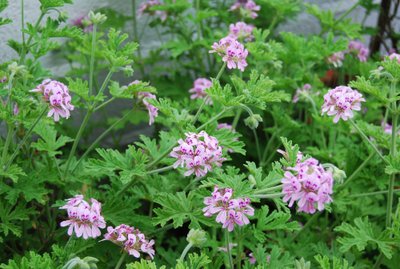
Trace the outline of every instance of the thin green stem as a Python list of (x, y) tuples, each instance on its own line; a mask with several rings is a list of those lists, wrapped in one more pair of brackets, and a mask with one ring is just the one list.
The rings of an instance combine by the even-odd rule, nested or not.
[(146, 173), (147, 175), (159, 173), (171, 170), (174, 168), (173, 165), (168, 166), (164, 167), (158, 169), (152, 170)]
[(253, 192), (256, 194), (265, 194), (272, 191), (280, 190), (282, 189), (282, 185), (277, 185), (279, 186), (276, 186), (268, 188), (257, 190)]
[(356, 130), (357, 130), (364, 140), (364, 142), (368, 143), (373, 148), (383, 161), (387, 164), (388, 162), (383, 156), (382, 154), (376, 146), (366, 135), (358, 126), (352, 119), (349, 119), (350, 122)]
[(5, 167), (7, 166), (3, 166), (4, 163), (6, 162), (8, 150), (9, 146), (10, 146), (13, 135), (13, 131), (12, 124), (8, 124), (7, 123), (8, 127), (7, 135), (3, 150), (2, 155), (1, 163), (5, 170), (6, 170)]
[(133, 110), (127, 113), (121, 118), (114, 123), (99, 136), (97, 138), (89, 147), (80, 158), (74, 167), (71, 172), (73, 172), (78, 168), (80, 164), (85, 158), (93, 149), (100, 141), (118, 125), (122, 122), (124, 121), (132, 115), (133, 111)]
[[(192, 124), (196, 123), (196, 122), (198, 119), (207, 102), (209, 97), (207, 97), (209, 96), (205, 97), (202, 103), (194, 117), (192, 121)], [(219, 80), (222, 75), (222, 74), (226, 67), (226, 62), (224, 62), (224, 63), (219, 71), (215, 80)]]
[(242, 111), (242, 109), (240, 108), (238, 108), (235, 115), (234, 119), (232, 123), (232, 128), (235, 129), (236, 129), (238, 122), (239, 122)]
[(336, 21), (336, 23), (340, 22), (342, 20), (354, 10), (360, 3), (360, 1), (357, 1), (353, 6), (348, 9), (347, 10), (347, 11), (340, 16)]
[(258, 136), (255, 129), (252, 129), (255, 140), (257, 153), (258, 158), (259, 162), (260, 165), (262, 161), (261, 159), (263, 157), (261, 156), (261, 152)]
[[(98, 97), (100, 97), (102, 93), (103, 93), (109, 82), (111, 78), (114, 73), (114, 71), (112, 68), (108, 73), (102, 84), (102, 85), (98, 93), (97, 94)], [(95, 103), (94, 104), (95, 106)]]
[[(348, 196), (351, 198), (362, 197), (378, 195), (383, 194), (388, 194), (388, 190), (383, 190), (385, 191), (380, 191), (365, 193), (357, 194)], [(394, 193), (400, 192), (400, 189), (394, 189), (393, 192)]]
[(215, 121), (216, 120), (218, 120), (223, 114), (231, 109), (231, 107), (227, 107), (229, 108), (223, 108), (222, 111), (210, 119), (205, 123), (196, 129), (199, 130), (197, 131), (201, 130), (209, 124)]
[(64, 172), (64, 178), (66, 177), (69, 172), (69, 168), (71, 163), (71, 161), (74, 155), (80, 140), (84, 130), (85, 130), (87, 124), (92, 114), (92, 111), (89, 109), (86, 114), (80, 127), (74, 141), (73, 145), (66, 163), (66, 166)]
[(93, 92), (93, 88), (94, 72), (95, 53), (96, 45), (96, 38), (97, 28), (97, 24), (94, 24), (93, 27), (92, 36), (91, 53), (90, 57), (89, 76), (89, 96), (91, 96)]
[(23, 146), (30, 135), (37, 124), (39, 122), (46, 112), (48, 108), (46, 107), (40, 114), (36, 119), (35, 121), (29, 129), (27, 133), (25, 134), (23, 138), (19, 143), (11, 156), (8, 161), (4, 168), (5, 171), (10, 167), (13, 161), (17, 155), (22, 146)]
[(179, 259), (179, 260), (184, 261), (185, 258), (188, 252), (191, 248), (193, 246), (192, 243), (188, 243), (186, 247), (184, 249)]
[(318, 211), (317, 213), (316, 213), (307, 221), (305, 225), (303, 225), (302, 229), (298, 232), (292, 237), (292, 241), (293, 241), (303, 232), (315, 221), (320, 214)]
[(96, 107), (95, 107), (93, 111), (95, 112), (107, 105), (113, 101), (117, 99), (114, 97), (113, 97), (108, 100), (104, 102), (100, 105)]
[(267, 154), (271, 146), (273, 141), (277, 135), (278, 134), (278, 130), (276, 130), (272, 135), (269, 140), (264, 150), (264, 152), (262, 158), (262, 164), (264, 164), (267, 157)]
[(119, 269), (122, 265), (126, 257), (127, 254), (128, 253), (124, 251), (117, 263), (115, 267), (115, 269)]
[(338, 193), (341, 190), (351, 182), (358, 174), (368, 163), (375, 155), (377, 153), (374, 151), (375, 152), (371, 152), (371, 153), (363, 162), (350, 176), (345, 182), (341, 185), (340, 186), (336, 192)]
[(137, 25), (136, 6), (136, 0), (132, 0), (132, 16), (133, 30), (133, 34), (134, 42), (137, 42), (139, 45), (137, 49), (138, 59), (139, 65), (139, 69), (141, 73), (141, 76), (144, 77), (145, 72), (142, 63), (142, 56), (140, 42), (138, 35)]
[[(33, 35), (30, 35), (25, 45), (22, 47), (21, 52), (20, 61), (19, 59), (19, 64), (23, 64), (25, 60), (26, 54), (26, 49), (29, 49), (31, 41), (32, 41), (33, 37)], [(42, 10), (40, 15), (34, 26), (34, 29), (37, 30), (39, 26), (47, 11), (48, 10)]]
[(228, 258), (229, 264), (229, 268), (231, 269), (235, 268), (234, 267), (231, 251), (230, 242), (230, 237), (228, 229), (225, 229), (225, 233), (226, 245)]
[[(396, 142), (397, 136), (397, 119), (398, 121), (397, 101), (393, 101), (392, 104), (392, 130), (391, 139), (390, 156), (395, 159), (397, 152), (397, 146)], [(391, 226), (391, 217), (393, 209), (393, 198), (394, 186), (396, 175), (396, 173), (391, 174), (389, 179), (388, 196), (387, 202), (386, 221), (386, 226), (389, 227)], [(396, 92), (396, 82), (392, 82), (390, 94), (391, 99), (395, 98)]]
[(279, 193), (273, 193), (271, 194), (257, 194), (253, 195), (254, 198), (265, 199), (272, 199), (281, 197), (285, 194)]
[(237, 230), (237, 238), (236, 240), (238, 245), (236, 259), (236, 267), (237, 269), (241, 269), (242, 267), (242, 261), (243, 243), (243, 239), (242, 234), (243, 232), (240, 226)]

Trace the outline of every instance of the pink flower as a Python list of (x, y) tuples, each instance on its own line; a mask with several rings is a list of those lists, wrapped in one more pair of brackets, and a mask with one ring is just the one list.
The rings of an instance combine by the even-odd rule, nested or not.
[[(383, 121), (382, 123), (382, 128), (384, 129), (384, 133), (391, 135), (392, 135), (392, 125), (388, 124), (389, 123), (383, 124)], [(399, 136), (400, 134), (400, 130), (396, 133), (398, 133)]]
[(93, 25), (90, 20), (89, 21), (88, 15), (82, 15), (84, 16), (80, 16), (73, 20), (72, 21), (72, 25), (76, 26), (82, 29), (85, 33), (92, 32), (93, 30)]
[(395, 53), (391, 53), (389, 56), (390, 61), (391, 60), (396, 60), (399, 64), (400, 62), (400, 54)]
[(84, 200), (82, 195), (76, 195), (75, 197), (68, 199), (66, 204), (59, 209), (65, 209), (68, 213), (68, 217), (69, 219), (60, 223), (60, 226), (63, 227), (69, 226), (68, 231), (68, 235), (72, 235), (73, 232), (78, 237), (82, 237), (86, 239), (90, 237), (95, 238), (101, 235), (100, 229), (104, 229), (106, 226), (105, 220), (101, 214), (101, 204), (96, 200), (92, 198), (90, 204)]
[(235, 225), (243, 226), (249, 224), (250, 222), (247, 216), (254, 216), (254, 209), (250, 205), (250, 199), (246, 197), (247, 198), (239, 198), (233, 199), (233, 190), (229, 188), (221, 189), (217, 186), (215, 186), (211, 196), (204, 198), (204, 204), (207, 206), (203, 208), (204, 215), (207, 217), (210, 217), (217, 214), (216, 218), (216, 222), (222, 224), (222, 228), (226, 229), (230, 232), (234, 230)]
[(361, 111), (361, 102), (365, 102), (365, 100), (359, 92), (350, 88), (346, 86), (339, 86), (334, 89), (329, 90), (327, 94), (324, 95), (324, 103), (322, 107), (322, 115), (326, 113), (329, 116), (335, 116), (333, 122), (337, 123), (341, 117), (344, 121), (354, 117), (353, 111)]
[[(203, 99), (207, 97), (205, 90), (211, 87), (212, 86), (212, 82), (209, 79), (205, 78), (199, 78), (194, 81), (193, 89), (192, 87), (189, 91), (189, 93), (192, 93), (191, 98), (192, 99)], [(206, 104), (212, 105), (212, 100), (208, 98), (206, 102)]]
[(68, 90), (67, 86), (60, 82), (54, 80), (46, 79), (39, 85), (34, 89), (30, 92), (39, 92), (43, 94), (43, 98), (49, 105), (50, 109), (47, 116), (50, 117), (54, 116), (54, 121), (57, 122), (59, 121), (60, 117), (68, 119), (70, 116), (70, 112), (75, 108), (71, 103), (71, 97)]
[(152, 259), (154, 258), (155, 252), (153, 248), (154, 240), (148, 241), (145, 237), (145, 235), (138, 230), (133, 227), (123, 224), (122, 224), (114, 228), (110, 226), (107, 228), (107, 232), (104, 236), (104, 240), (108, 240), (121, 247), (130, 255), (136, 258), (140, 258), (140, 252), (147, 254)]
[(157, 6), (161, 6), (162, 5), (160, 1), (156, 0), (147, 0), (147, 1), (142, 3), (139, 7), (138, 11), (138, 15), (141, 16), (144, 14), (155, 15), (159, 16), (161, 20), (162, 21), (164, 22), (167, 18), (167, 13), (166, 11), (158, 10), (155, 11), (151, 10), (151, 7)]
[(147, 99), (156, 99), (156, 97), (155, 95), (148, 92), (139, 92), (138, 95), (139, 99), (140, 98), (147, 109), (149, 114), (149, 125), (152, 125), (154, 122), (155, 117), (159, 116), (158, 115), (158, 108), (154, 106), (147, 101)]
[(329, 63), (333, 64), (334, 67), (337, 68), (342, 66), (343, 64), (344, 56), (344, 52), (340, 51), (333, 54), (327, 59)]
[(210, 50), (210, 53), (216, 53), (222, 57), (223, 62), (226, 62), (228, 69), (232, 69), (237, 68), (243, 72), (245, 67), (247, 66), (246, 58), (248, 54), (247, 48), (246, 50), (243, 45), (236, 40), (228, 36), (223, 38), (217, 43), (215, 42), (212, 46), (212, 50)]
[(298, 208), (298, 212), (304, 212), (312, 214), (317, 210), (321, 211), (325, 209), (325, 204), (332, 202), (331, 194), (333, 193), (333, 176), (331, 172), (325, 170), (321, 164), (314, 158), (309, 158), (300, 162), (299, 162), (293, 167), (288, 167), (281, 182), (282, 182), (282, 193), (284, 194), (283, 201), (288, 202), (288, 206), (292, 207), (295, 202), (297, 202)]
[(245, 17), (249, 17), (254, 19), (258, 16), (257, 12), (260, 11), (260, 6), (256, 5), (256, 4), (254, 1), (250, 0), (237, 0), (229, 9), (230, 11), (239, 10), (243, 11)]
[(297, 89), (292, 101), (293, 103), (297, 103), (299, 101), (299, 97), (302, 96), (306, 95), (310, 95), (311, 90), (312, 86), (309, 84), (304, 84), (302, 88), (299, 88)]
[(366, 62), (369, 54), (369, 50), (362, 42), (358, 41), (350, 41), (348, 45), (348, 49), (349, 53), (356, 53), (358, 58), (360, 62)]
[(254, 37), (252, 33), (255, 26), (247, 24), (243, 22), (238, 22), (235, 24), (231, 24), (229, 28), (230, 30), (229, 37), (236, 39), (247, 41), (249, 41), (253, 40)]
[(225, 159), (222, 156), (222, 147), (218, 145), (218, 140), (214, 137), (208, 135), (205, 131), (201, 131), (199, 134), (191, 133), (186, 133), (186, 140), (178, 140), (179, 146), (175, 147), (169, 155), (177, 159), (174, 164), (174, 168), (180, 167), (184, 167), (187, 169), (183, 176), (188, 176), (194, 173), (198, 177), (202, 177), (212, 170), (213, 165), (220, 166)]

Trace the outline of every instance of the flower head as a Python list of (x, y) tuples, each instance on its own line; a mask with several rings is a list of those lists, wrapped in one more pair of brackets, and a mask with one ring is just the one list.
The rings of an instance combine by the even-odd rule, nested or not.
[(155, 95), (148, 92), (139, 92), (138, 95), (139, 99), (140, 98), (147, 109), (149, 114), (149, 125), (152, 125), (154, 122), (155, 117), (159, 116), (158, 115), (158, 108), (148, 102), (148, 99), (156, 99), (156, 97)]
[(333, 54), (327, 59), (329, 63), (330, 63), (335, 67), (337, 68), (342, 66), (343, 64), (344, 56), (345, 56), (344, 52), (340, 51)]
[(54, 121), (58, 122), (60, 118), (64, 118), (68, 119), (70, 116), (70, 112), (75, 108), (71, 103), (71, 97), (68, 90), (67, 86), (60, 82), (54, 80), (46, 79), (39, 85), (34, 89), (30, 92), (39, 92), (43, 94), (43, 98), (49, 105), (50, 109), (47, 116), (50, 117), (54, 116)]
[(400, 62), (400, 54), (395, 53), (391, 53), (389, 56), (390, 61), (391, 60), (396, 60), (399, 64)]
[(254, 1), (250, 0), (237, 0), (230, 8), (229, 10), (232, 11), (239, 10), (243, 13), (245, 17), (249, 17), (254, 19), (258, 17), (258, 16), (257, 12), (261, 9)]
[(72, 24), (73, 25), (82, 29), (84, 29), (82, 30), (87, 33), (93, 31), (93, 24), (90, 20), (88, 16), (89, 15), (83, 15), (76, 18), (71, 22)]
[(223, 37), (218, 43), (215, 42), (212, 46), (212, 50), (210, 50), (210, 53), (216, 53), (222, 57), (223, 62), (226, 62), (229, 69), (237, 68), (243, 72), (247, 64), (246, 60), (248, 53), (247, 49), (244, 48), (244, 45), (239, 42), (231, 37)]
[(353, 111), (361, 111), (361, 102), (365, 102), (365, 100), (359, 92), (350, 88), (346, 86), (339, 86), (335, 88), (330, 90), (324, 96), (324, 103), (322, 107), (322, 114), (326, 114), (329, 116), (335, 116), (333, 120), (334, 124), (338, 122), (340, 118), (346, 121), (354, 116)]
[(299, 88), (297, 89), (292, 101), (293, 103), (297, 103), (299, 100), (299, 99), (301, 96), (310, 95), (311, 90), (312, 86), (309, 84), (304, 84), (302, 88)]
[(145, 235), (138, 230), (133, 227), (123, 224), (122, 224), (114, 228), (110, 226), (107, 228), (107, 232), (104, 236), (104, 240), (110, 241), (117, 245), (122, 247), (128, 254), (136, 258), (140, 258), (140, 252), (145, 253), (149, 255), (153, 260), (155, 252), (153, 248), (154, 240), (150, 240), (150, 241), (145, 238)]
[[(192, 93), (191, 98), (192, 99), (203, 99), (207, 97), (205, 90), (211, 87), (212, 86), (212, 82), (209, 79), (205, 78), (199, 78), (194, 81), (193, 89), (192, 87), (189, 91), (189, 93)], [(208, 98), (206, 102), (206, 104), (212, 104), (212, 100)]]
[(284, 194), (283, 201), (288, 203), (289, 207), (292, 207), (295, 201), (297, 203), (299, 212), (304, 212), (312, 214), (316, 212), (316, 210), (322, 211), (327, 203), (331, 203), (332, 199), (330, 195), (333, 193), (333, 177), (331, 171), (326, 171), (320, 163), (314, 158), (310, 158), (299, 162), (293, 167), (288, 167), (281, 182), (283, 183), (282, 192)]
[(235, 224), (241, 226), (246, 225), (250, 223), (248, 216), (254, 216), (254, 209), (250, 205), (250, 199), (246, 197), (233, 199), (233, 190), (229, 188), (220, 189), (218, 186), (215, 186), (211, 196), (204, 198), (204, 204), (207, 206), (203, 208), (204, 216), (209, 217), (216, 215), (216, 222), (221, 223), (223, 228), (227, 229), (230, 232), (234, 230)]
[(156, 0), (147, 0), (140, 5), (138, 11), (138, 15), (141, 16), (144, 14), (155, 15), (160, 17), (161, 21), (165, 21), (167, 18), (167, 12), (162, 10), (158, 10), (154, 11), (150, 9), (155, 6), (160, 6), (162, 5), (160, 1)]
[(222, 148), (215, 137), (208, 135), (204, 130), (197, 134), (193, 133), (186, 133), (186, 137), (185, 140), (180, 139), (178, 142), (179, 146), (175, 147), (169, 155), (177, 159), (174, 164), (174, 168), (181, 167), (185, 167), (186, 171), (183, 175), (188, 176), (194, 173), (198, 177), (202, 177), (212, 170), (213, 165), (220, 166), (225, 159), (222, 156)]
[(348, 45), (348, 51), (351, 53), (356, 53), (358, 58), (360, 62), (364, 62), (367, 61), (367, 58), (369, 54), (369, 50), (362, 42), (358, 41), (350, 41)]
[(231, 24), (229, 27), (229, 32), (230, 30), (229, 37), (236, 39), (247, 41), (249, 41), (253, 40), (254, 37), (252, 33), (255, 26), (247, 24), (243, 22), (238, 22), (235, 24)]
[(69, 226), (68, 231), (68, 235), (70, 235), (74, 232), (77, 237), (82, 237), (86, 239), (90, 237), (95, 238), (101, 235), (100, 229), (107, 227), (105, 221), (101, 213), (101, 203), (91, 197), (90, 203), (84, 200), (82, 195), (77, 195), (72, 198), (68, 199), (66, 204), (59, 209), (65, 209), (68, 213), (68, 220), (60, 222), (60, 226), (63, 227)]

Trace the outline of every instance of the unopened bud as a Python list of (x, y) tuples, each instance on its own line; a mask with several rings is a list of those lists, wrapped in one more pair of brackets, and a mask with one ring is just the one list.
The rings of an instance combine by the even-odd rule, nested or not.
[(104, 23), (107, 19), (107, 17), (103, 14), (99, 13), (95, 13), (92, 11), (90, 11), (88, 15), (90, 21), (94, 24), (100, 24)]
[(256, 129), (258, 126), (260, 124), (258, 123), (263, 121), (262, 117), (258, 114), (255, 114), (251, 115), (247, 118), (244, 121), (246, 126), (247, 126), (252, 129)]
[(191, 229), (188, 234), (187, 237), (187, 241), (194, 246), (200, 247), (201, 246), (206, 242), (206, 232), (200, 229)]

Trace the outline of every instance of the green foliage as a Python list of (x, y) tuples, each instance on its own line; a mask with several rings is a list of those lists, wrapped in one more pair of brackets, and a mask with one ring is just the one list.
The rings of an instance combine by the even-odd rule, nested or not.
[(254, 237), (261, 243), (265, 243), (267, 240), (268, 232), (275, 230), (283, 230), (292, 231), (300, 229), (298, 223), (294, 221), (288, 221), (292, 218), (290, 213), (275, 211), (269, 212), (269, 207), (264, 205), (258, 210), (256, 214), (257, 224), (253, 226), (254, 232)]
[(5, 269), (27, 269), (46, 268), (56, 268), (55, 264), (52, 258), (49, 254), (45, 253), (46, 254), (40, 255), (38, 254), (33, 251), (31, 251), (19, 261), (17, 262), (14, 260), (10, 260), (8, 264), (2, 264), (1, 263), (0, 268)]
[(342, 245), (340, 249), (343, 253), (349, 250), (354, 246), (357, 247), (357, 251), (363, 251), (369, 245), (373, 243), (377, 245), (378, 249), (389, 259), (393, 256), (393, 251), (392, 247), (393, 241), (390, 237), (390, 233), (387, 231), (380, 232), (369, 222), (368, 218), (356, 218), (354, 221), (355, 227), (347, 223), (343, 223), (343, 224), (335, 228), (335, 231), (344, 233), (347, 236), (343, 237), (340, 237), (336, 240)]
[(126, 269), (166, 269), (166, 267), (165, 266), (157, 267), (155, 263), (151, 261), (142, 259), (141, 258), (140, 262), (137, 261), (134, 263), (127, 264)]
[[(0, 201), (0, 221), (1, 219), (0, 227), (0, 231), (5, 237), (11, 233), (20, 238), (22, 234), (22, 229), (17, 223), (22, 220), (27, 220), (32, 212), (32, 210), (26, 207), (26, 205), (22, 203), (17, 203), (19, 204), (15, 206), (8, 203), (4, 203)], [(0, 237), (0, 242), (3, 242), (4, 238)]]
[(54, 157), (57, 155), (62, 154), (62, 150), (58, 150), (63, 147), (68, 143), (73, 141), (73, 139), (66, 136), (60, 135), (57, 139), (57, 132), (53, 126), (44, 123), (36, 125), (34, 132), (39, 135), (41, 139), (34, 143), (32, 143), (32, 147), (40, 151), (46, 151), (50, 157)]
[(175, 268), (176, 269), (197, 269), (208, 268), (208, 266), (207, 265), (211, 263), (211, 261), (208, 256), (203, 253), (202, 252), (199, 256), (197, 253), (190, 253), (188, 256), (188, 261), (185, 261), (179, 260)]
[(19, 178), (22, 176), (26, 176), (26, 175), (22, 168), (15, 164), (12, 164), (7, 170), (1, 169), (0, 172), (0, 176), (2, 176), (6, 178), (10, 178), (13, 182), (18, 182)]
[(161, 208), (155, 208), (154, 211), (156, 213), (156, 217), (154, 219), (155, 224), (159, 224), (164, 227), (171, 220), (174, 228), (181, 227), (186, 221), (190, 221), (190, 228), (199, 228), (202, 215), (201, 208), (198, 208), (194, 201), (194, 194), (190, 192), (188, 196), (183, 192), (177, 192), (176, 194), (164, 193), (159, 193), (157, 198), (153, 201), (161, 206)]
[(64, 6), (66, 4), (72, 4), (72, 0), (39, 0), (41, 4), (41, 9), (43, 10), (51, 8), (55, 8)]
[(318, 254), (314, 257), (320, 266), (321, 269), (352, 269), (355, 267), (350, 266), (347, 260), (338, 258), (337, 257), (333, 257), (332, 262), (331, 259), (329, 257)]

